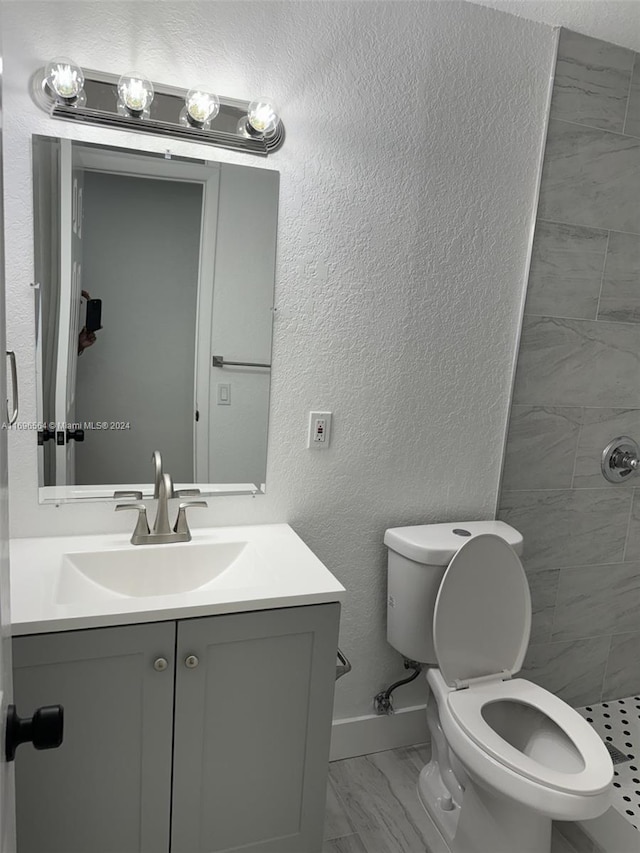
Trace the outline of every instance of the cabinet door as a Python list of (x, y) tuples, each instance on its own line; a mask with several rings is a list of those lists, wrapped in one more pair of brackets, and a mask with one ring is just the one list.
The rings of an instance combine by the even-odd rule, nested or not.
[(321, 853), (335, 673), (339, 604), (327, 604), (198, 619), (178, 622), (172, 834), (172, 853), (218, 853), (238, 849), (246, 853)]
[[(59, 703), (64, 706), (64, 741), (60, 749), (36, 753), (30, 745), (20, 746), (16, 761), (18, 853), (167, 853), (169, 846), (172, 724), (174, 673), (175, 623), (169, 622), (14, 638), (14, 670), (15, 700), (19, 712), (27, 713), (44, 704)], [(160, 658), (167, 659), (167, 669), (156, 670), (153, 663)]]

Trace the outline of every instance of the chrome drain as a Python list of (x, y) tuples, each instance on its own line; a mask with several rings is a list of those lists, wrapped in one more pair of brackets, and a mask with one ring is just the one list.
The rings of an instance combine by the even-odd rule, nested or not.
[(631, 760), (630, 758), (611, 743), (607, 741), (604, 741), (604, 744), (608, 751), (612, 760), (613, 765), (616, 765), (628, 762)]

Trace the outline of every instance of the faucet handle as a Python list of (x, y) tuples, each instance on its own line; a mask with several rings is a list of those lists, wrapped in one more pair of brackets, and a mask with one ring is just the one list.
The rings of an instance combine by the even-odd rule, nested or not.
[(113, 495), (113, 499), (132, 498), (138, 501), (142, 501), (143, 494), (142, 491), (133, 490), (131, 491), (115, 491)]
[(184, 489), (174, 490), (172, 497), (178, 498), (196, 496), (201, 494), (200, 488), (192, 488), (190, 489)]
[(208, 506), (207, 501), (195, 501), (189, 502), (180, 503), (176, 522), (174, 528), (174, 532), (180, 534), (187, 535), (189, 541), (191, 538), (191, 534), (188, 525), (186, 513), (187, 508), (194, 507), (207, 508)]
[(139, 503), (119, 504), (115, 506), (115, 511), (136, 510), (138, 511), (138, 517), (135, 529), (132, 537), (132, 541), (140, 536), (147, 535), (150, 533), (147, 517), (145, 503)]

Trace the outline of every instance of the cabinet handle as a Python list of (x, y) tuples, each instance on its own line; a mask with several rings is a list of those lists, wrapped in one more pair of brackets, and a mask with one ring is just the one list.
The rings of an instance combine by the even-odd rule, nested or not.
[(159, 672), (165, 671), (168, 666), (168, 662), (164, 657), (160, 657), (155, 660), (153, 665), (155, 670)]
[(199, 660), (197, 656), (193, 655), (188, 655), (185, 660), (185, 667), (193, 669), (199, 665)]

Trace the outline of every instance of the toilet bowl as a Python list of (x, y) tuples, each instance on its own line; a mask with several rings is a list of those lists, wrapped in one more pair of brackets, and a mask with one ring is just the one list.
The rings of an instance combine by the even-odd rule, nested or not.
[(391, 529), (384, 535), (389, 554), (388, 640), (405, 655), (429, 665), (427, 680), (431, 693), (427, 716), (432, 739), (432, 759), (422, 771), (418, 785), (419, 797), (446, 847), (454, 853), (550, 853), (552, 820), (593, 819), (610, 806), (613, 767), (607, 750), (597, 734), (577, 712), (559, 698), (523, 678), (512, 678), (521, 668), (530, 635), (531, 607), (527, 579), (516, 551), (522, 551), (522, 536), (502, 522), (475, 522), (470, 524), (438, 525)]

